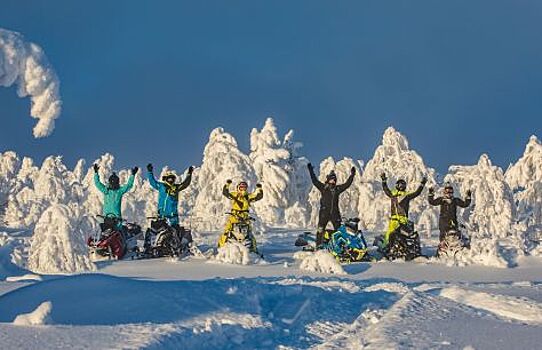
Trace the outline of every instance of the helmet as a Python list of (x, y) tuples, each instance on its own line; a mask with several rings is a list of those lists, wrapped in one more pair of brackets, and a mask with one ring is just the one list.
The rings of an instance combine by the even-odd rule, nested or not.
[(108, 181), (109, 189), (116, 190), (120, 188), (120, 180), (118, 176), (114, 171), (110, 177), (109, 177)]
[(337, 177), (334, 171), (332, 170), (326, 177), (326, 183), (328, 183), (332, 180), (337, 181)]
[(395, 186), (397, 190), (403, 191), (406, 190), (407, 184), (405, 180), (403, 179), (398, 179)]
[(171, 179), (173, 180), (173, 182), (175, 181), (177, 177), (176, 176), (172, 171), (168, 171), (162, 176), (162, 180), (166, 182)]
[(444, 189), (444, 191), (445, 195), (452, 196), (454, 192), (454, 189), (451, 183), (446, 183)]
[(247, 190), (248, 187), (248, 183), (246, 181), (243, 181), (239, 182), (239, 183), (237, 187), (238, 190), (241, 190), (243, 188), (245, 190)]

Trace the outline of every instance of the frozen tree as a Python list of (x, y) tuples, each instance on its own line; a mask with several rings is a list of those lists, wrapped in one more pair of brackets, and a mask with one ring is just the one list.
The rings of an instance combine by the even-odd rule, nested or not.
[[(389, 126), (384, 133), (382, 143), (377, 148), (372, 159), (367, 162), (361, 180), (359, 191), (359, 197), (358, 212), (364, 226), (370, 230), (382, 231), (386, 229), (390, 213), (390, 199), (383, 193), (380, 176), (382, 172), (387, 174), (389, 187), (393, 187), (397, 179), (401, 178), (407, 181), (409, 190), (414, 191), (424, 176), (428, 178), (427, 187), (436, 185), (435, 176), (435, 171), (425, 165), (423, 160), (416, 151), (409, 149), (408, 139), (393, 128)], [(437, 210), (429, 205), (423, 192), (419, 197), (411, 202), (409, 218), (416, 223), (419, 231), (430, 231), (437, 227)]]
[(284, 218), (284, 210), (289, 206), (289, 200), (288, 193), (291, 181), (291, 175), (288, 171), (288, 161), (290, 157), (288, 150), (284, 148), (278, 136), (276, 127), (272, 118), (268, 118), (262, 130), (252, 129), (251, 136), (251, 148), (250, 159), (255, 170), (256, 175), (259, 181), (265, 185), (265, 197), (254, 205), (261, 219), (268, 225), (283, 225), (285, 221)]
[(63, 204), (54, 204), (44, 211), (36, 225), (32, 239), (28, 261), (28, 267), (31, 271), (39, 273), (72, 273), (95, 269), (89, 259), (84, 234), (80, 228), (78, 219), (82, 215)]
[(0, 86), (9, 87), (16, 83), (18, 96), (22, 97), (31, 96), (31, 116), (39, 120), (33, 130), (34, 137), (42, 137), (50, 135), (54, 129), (55, 123), (61, 112), (61, 102), (59, 92), (60, 83), (53, 69), (49, 63), (42, 49), (36, 44), (25, 41), (21, 34), (0, 28)]
[(467, 222), (472, 229), (477, 232), (484, 235), (494, 235), (498, 237), (508, 237), (511, 233), (511, 225), (515, 217), (515, 208), (512, 193), (508, 185), (505, 181), (502, 169), (493, 165), (487, 155), (483, 154), (476, 165), (470, 166), (450, 166), (448, 175), (445, 177), (445, 181), (456, 185), (460, 190), (460, 195), (464, 196), (467, 190), (472, 190), (473, 205), (463, 211), (463, 220)]
[(193, 210), (193, 214), (198, 220), (197, 228), (207, 230), (220, 230), (224, 225), (226, 218), (225, 213), (230, 210), (230, 205), (229, 200), (222, 195), (222, 190), (224, 185), (228, 179), (233, 180), (234, 187), (241, 181), (247, 181), (250, 189), (256, 185), (256, 176), (249, 157), (241, 152), (234, 137), (226, 132), (221, 128), (216, 128), (211, 133), (207, 144), (204, 150), (203, 160), (202, 165), (198, 173), (197, 188), (197, 196)]
[(21, 166), (21, 162), (19, 158), (15, 152), (8, 151), (4, 153), (0, 153), (0, 206), (3, 206), (7, 201), (8, 197), (16, 183), (16, 176)]

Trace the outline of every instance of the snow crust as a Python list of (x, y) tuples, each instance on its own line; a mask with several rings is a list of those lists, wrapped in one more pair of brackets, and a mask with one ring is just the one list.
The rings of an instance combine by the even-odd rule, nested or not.
[(234, 242), (228, 242), (222, 247), (218, 249), (217, 253), (214, 257), (212, 261), (215, 262), (220, 262), (230, 264), (247, 265), (257, 263), (261, 261), (260, 257), (255, 254), (251, 253), (247, 247), (240, 243)]
[(329, 274), (345, 275), (347, 274), (343, 268), (331, 254), (324, 250), (319, 250), (313, 253), (311, 252), (299, 252), (294, 255), (294, 258), (301, 259), (300, 269), (313, 272)]

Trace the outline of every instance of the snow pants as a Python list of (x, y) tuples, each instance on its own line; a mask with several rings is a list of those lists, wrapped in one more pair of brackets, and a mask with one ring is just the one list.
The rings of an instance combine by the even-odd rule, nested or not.
[(331, 221), (332, 224), (335, 231), (338, 230), (341, 225), (341, 217), (340, 213), (322, 213), (320, 210), (316, 239), (316, 246), (318, 247), (324, 243), (324, 237), (327, 224)]
[(390, 235), (395, 231), (402, 225), (404, 225), (408, 224), (408, 217), (400, 215), (392, 215), (389, 224), (388, 229), (385, 233), (384, 236), (384, 241), (383, 243), (384, 247), (388, 245)]

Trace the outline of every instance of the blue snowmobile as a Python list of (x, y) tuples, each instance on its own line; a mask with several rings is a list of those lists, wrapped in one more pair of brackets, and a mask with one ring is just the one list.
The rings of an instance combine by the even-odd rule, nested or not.
[(295, 243), (296, 246), (303, 247), (303, 250), (310, 251), (318, 249), (325, 249), (334, 256), (338, 261), (347, 263), (372, 260), (368, 253), (368, 246), (362, 232), (359, 229), (359, 218), (344, 219), (341, 226), (336, 230), (326, 230), (324, 237), (324, 243), (319, 247), (315, 247), (315, 240), (310, 232), (306, 232), (299, 236)]

